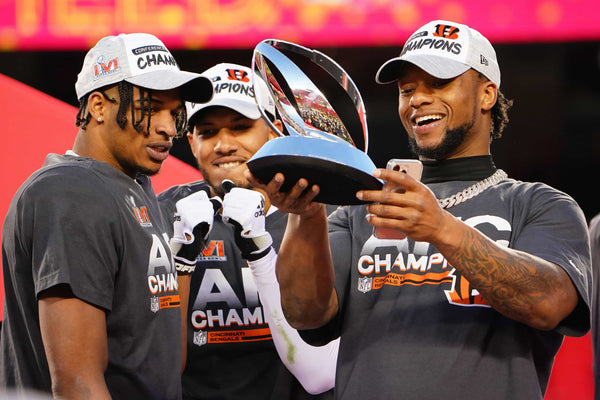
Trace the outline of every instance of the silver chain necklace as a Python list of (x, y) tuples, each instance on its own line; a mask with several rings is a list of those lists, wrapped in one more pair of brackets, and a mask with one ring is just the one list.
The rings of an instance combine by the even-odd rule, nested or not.
[(508, 174), (499, 168), (494, 174), (483, 180), (478, 182), (462, 191), (438, 201), (443, 210), (459, 204), (478, 195), (488, 188), (495, 185), (501, 181), (507, 178)]

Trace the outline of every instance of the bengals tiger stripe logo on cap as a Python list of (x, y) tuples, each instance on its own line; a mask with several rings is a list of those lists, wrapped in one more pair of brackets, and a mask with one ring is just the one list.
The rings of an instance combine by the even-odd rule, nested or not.
[(239, 69), (226, 69), (227, 75), (229, 80), (233, 80), (245, 82), (250, 82), (249, 72)]
[(435, 36), (448, 39), (458, 39), (458, 33), (460, 29), (454, 26), (450, 25), (439, 24), (434, 27), (436, 28), (434, 32), (433, 31), (433, 36)]

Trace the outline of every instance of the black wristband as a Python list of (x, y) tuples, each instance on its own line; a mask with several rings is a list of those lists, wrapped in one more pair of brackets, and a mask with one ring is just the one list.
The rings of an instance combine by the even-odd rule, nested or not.
[(258, 260), (262, 258), (268, 254), (272, 248), (272, 246), (269, 246), (264, 250), (258, 253), (254, 253), (246, 254), (248, 255), (242, 254), (243, 258), (249, 261), (254, 261)]

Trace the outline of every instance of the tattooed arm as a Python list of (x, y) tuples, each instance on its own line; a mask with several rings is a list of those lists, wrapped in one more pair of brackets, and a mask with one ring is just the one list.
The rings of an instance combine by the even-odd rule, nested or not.
[(535, 256), (499, 245), (475, 229), (454, 218), (444, 210), (444, 221), (435, 245), (452, 265), (476, 288), (493, 308), (508, 317), (538, 329), (547, 330), (553, 329), (566, 317), (570, 314), (577, 304), (578, 294), (567, 273), (557, 265)]
[(376, 176), (384, 180), (389, 180), (405, 188), (406, 192), (402, 194), (380, 191), (369, 191), (359, 192), (358, 197), (364, 200), (380, 203), (368, 205), (369, 222), (375, 226), (398, 229), (414, 240), (429, 242), (439, 250), (453, 267), (460, 272), (494, 309), (506, 316), (535, 328), (543, 330), (552, 330), (573, 311), (578, 301), (578, 294), (568, 274), (559, 266), (533, 255), (499, 245), (475, 229), (470, 227), (441, 208), (432, 192), (425, 186), (405, 175), (379, 169)]

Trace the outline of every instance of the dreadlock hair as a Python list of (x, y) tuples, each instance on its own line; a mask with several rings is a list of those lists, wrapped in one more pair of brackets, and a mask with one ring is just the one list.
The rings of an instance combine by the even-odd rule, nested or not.
[[(492, 125), (490, 133), (492, 139), (498, 139), (502, 137), (502, 133), (504, 129), (509, 122), (508, 111), (513, 105), (513, 101), (506, 98), (499, 88), (497, 91), (497, 100), (491, 110), (491, 115)], [(478, 72), (479, 78), (489, 81), (489, 79), (482, 74), (483, 73)]]
[(84, 116), (85, 112), (86, 112), (88, 100), (88, 96), (83, 96), (79, 101), (79, 107), (78, 112), (76, 116), (76, 122), (75, 126), (79, 127), (84, 130), (87, 128), (87, 124), (88, 124), (91, 118), (91, 113), (86, 113), (88, 114)]
[(513, 105), (513, 100), (507, 99), (502, 92), (498, 88), (497, 95), (497, 100), (491, 111), (492, 124), (491, 135), (491, 139), (498, 139), (502, 137), (502, 133), (508, 122), (509, 122), (508, 111)]
[[(105, 90), (113, 86), (101, 88), (95, 91), (100, 92), (106, 100), (114, 104), (119, 104), (116, 120), (119, 126), (123, 129), (127, 126), (127, 112), (129, 107), (133, 127), (138, 132), (142, 133), (144, 129), (142, 123), (147, 114), (148, 117), (146, 123), (144, 135), (148, 137), (150, 130), (151, 120), (152, 102), (151, 97), (152, 91), (141, 87), (137, 86), (140, 94), (140, 100), (139, 98), (141, 112), (138, 120), (135, 119), (136, 110), (133, 93), (134, 84), (124, 81), (120, 81), (117, 85), (119, 96), (119, 101), (106, 95)], [(76, 125), (85, 130), (91, 118), (91, 114), (88, 111), (86, 115), (88, 96), (85, 96), (80, 99), (80, 103), (76, 121)], [(183, 107), (176, 117), (175, 123), (176, 127), (176, 137), (180, 137), (185, 133), (187, 117), (185, 107)]]

